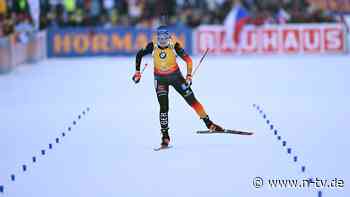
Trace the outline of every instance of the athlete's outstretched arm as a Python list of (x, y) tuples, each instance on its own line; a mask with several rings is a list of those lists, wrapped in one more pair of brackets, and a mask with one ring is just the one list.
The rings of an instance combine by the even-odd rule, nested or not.
[(178, 55), (186, 62), (187, 66), (187, 76), (192, 75), (192, 60), (191, 58), (185, 51), (177, 41), (174, 47), (177, 54)]
[(142, 61), (143, 56), (150, 54), (153, 52), (154, 47), (152, 42), (151, 42), (149, 43), (148, 43), (146, 47), (141, 49), (137, 52), (136, 59), (136, 71), (140, 71), (141, 59)]
[(146, 54), (151, 54), (153, 51), (153, 43), (151, 42), (149, 43), (148, 43), (146, 47), (139, 50), (136, 56), (136, 69), (135, 73), (132, 78), (132, 79), (135, 83), (139, 83), (140, 79), (141, 81), (141, 76), (140, 67), (143, 56), (148, 55)]

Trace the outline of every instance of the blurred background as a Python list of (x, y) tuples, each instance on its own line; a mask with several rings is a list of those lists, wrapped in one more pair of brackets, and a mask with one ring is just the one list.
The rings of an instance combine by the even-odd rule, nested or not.
[[(346, 42), (347, 33), (349, 29), (347, 22), (349, 18), (350, 6), (350, 1), (322, 0), (205, 0), (78, 0), (0, 0), (0, 54), (2, 60), (0, 66), (2, 71), (10, 70), (8, 65), (13, 65), (25, 61), (10, 59), (11, 53), (8, 46), (16, 42), (20, 45), (26, 44), (26, 46), (18, 46), (31, 57), (21, 57), (30, 61), (47, 56), (67, 56), (69, 45), (67, 35), (62, 30), (68, 32), (75, 28), (75, 32), (84, 32), (91, 38), (97, 38), (95, 50), (88, 50), (88, 54), (80, 52), (80, 56), (87, 55), (126, 55), (135, 54), (137, 48), (143, 47), (150, 38), (153, 30), (163, 22), (175, 31), (175, 36), (180, 37), (180, 41), (190, 53), (194, 55), (202, 51), (197, 49), (197, 41), (203, 38), (196, 34), (201, 27), (217, 25), (217, 29), (224, 25), (225, 29), (219, 31), (230, 34), (234, 37), (224, 36), (214, 42), (221, 43), (222, 38), (226, 40), (225, 45), (239, 44), (240, 40), (246, 38), (247, 33), (240, 33), (248, 26), (254, 25), (257, 29), (272, 25), (305, 24), (315, 24), (330, 23), (342, 25), (342, 42)], [(60, 37), (63, 41), (65, 54), (58, 52)], [(106, 32), (107, 37), (94, 36), (96, 32)], [(133, 34), (139, 34), (140, 30), (147, 33), (145, 38)], [(90, 48), (94, 46), (90, 39), (84, 44)], [(131, 33), (131, 41), (126, 37), (124, 31)], [(213, 44), (203, 42), (205, 46), (214, 49)], [(188, 32), (184, 35), (178, 35), (182, 32)], [(60, 35), (53, 35), (56, 31)], [(117, 33), (119, 37), (112, 37)], [(29, 47), (34, 49), (25, 49)], [(76, 51), (80, 49), (71, 49)]]
[[(40, 0), (39, 28), (44, 29), (50, 27), (93, 26), (104, 27), (123, 26), (146, 27), (158, 27), (160, 16), (166, 14), (169, 18), (169, 25), (176, 26), (185, 26), (193, 28), (197, 27), (202, 24), (222, 24), (225, 18), (230, 11), (235, 1), (231, 0), (123, 0)], [(300, 23), (336, 22), (340, 19), (334, 15), (334, 12), (346, 12), (350, 10), (349, 1), (335, 1), (309, 0), (242, 0), (241, 3), (249, 12), (253, 19), (265, 24)], [(5, 36), (13, 33), (18, 25), (25, 23), (33, 24), (38, 13), (31, 14), (30, 7), (35, 6), (31, 0), (19, 0), (15, 1), (9, 0), (1, 0), (0, 18), (1, 30), (0, 35)]]

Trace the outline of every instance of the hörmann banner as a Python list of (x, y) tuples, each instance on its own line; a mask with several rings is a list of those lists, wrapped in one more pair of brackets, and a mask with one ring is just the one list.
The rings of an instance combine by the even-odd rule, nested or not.
[[(73, 57), (88, 56), (111, 55), (132, 55), (136, 53), (138, 49), (146, 46), (148, 42), (153, 40), (156, 32), (152, 29), (145, 29), (129, 27), (119, 27), (117, 28), (112, 28), (108, 29), (100, 28), (74, 28), (54, 29), (50, 29), (48, 33), (48, 57)], [(185, 28), (177, 28), (175, 29), (170, 29), (173, 38), (183, 45), (183, 46), (191, 55), (192, 51), (192, 30)]]
[(241, 33), (239, 43), (227, 43), (226, 32), (224, 26), (201, 26), (195, 30), (194, 37), (194, 54), (203, 53), (208, 47), (211, 54), (224, 55), (253, 54), (261, 54), (265, 55), (276, 54), (339, 54), (347, 52), (346, 33), (346, 29), (343, 24), (299, 24), (297, 25), (267, 25), (258, 27), (254, 26), (247, 26)]

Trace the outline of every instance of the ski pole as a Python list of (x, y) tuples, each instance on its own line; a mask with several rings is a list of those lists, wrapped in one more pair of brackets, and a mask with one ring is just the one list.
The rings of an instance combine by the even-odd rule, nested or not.
[[(193, 78), (200, 66), (202, 62), (208, 53), (209, 49), (208, 47), (202, 56), (199, 62), (195, 68), (193, 72), (192, 77)], [(187, 88), (191, 88), (189, 87), (193, 84), (191, 83), (189, 84), (187, 84)]]
[[(146, 63), (140, 73), (141, 77), (142, 75), (148, 66), (148, 64)], [(132, 79), (136, 84), (137, 82), (135, 80), (135, 76), (133, 76)]]
[(202, 62), (208, 53), (209, 49), (208, 47), (202, 56), (198, 64), (195, 68), (193, 72), (192, 76), (193, 78), (199, 68)]
[(145, 70), (148, 66), (148, 64), (146, 63), (141, 72), (141, 76)]

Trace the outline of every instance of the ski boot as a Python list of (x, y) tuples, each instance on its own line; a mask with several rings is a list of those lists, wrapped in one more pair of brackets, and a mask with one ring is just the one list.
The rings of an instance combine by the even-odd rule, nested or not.
[(161, 146), (163, 148), (168, 147), (170, 143), (170, 139), (169, 134), (168, 132), (169, 128), (162, 128), (161, 131), (162, 136), (161, 141), (162, 139)]
[(203, 120), (206, 126), (209, 130), (209, 131), (214, 132), (214, 131), (217, 132), (224, 132), (224, 128), (223, 128), (220, 126), (212, 122), (209, 118), (209, 116), (205, 116), (207, 117), (203, 118)]

